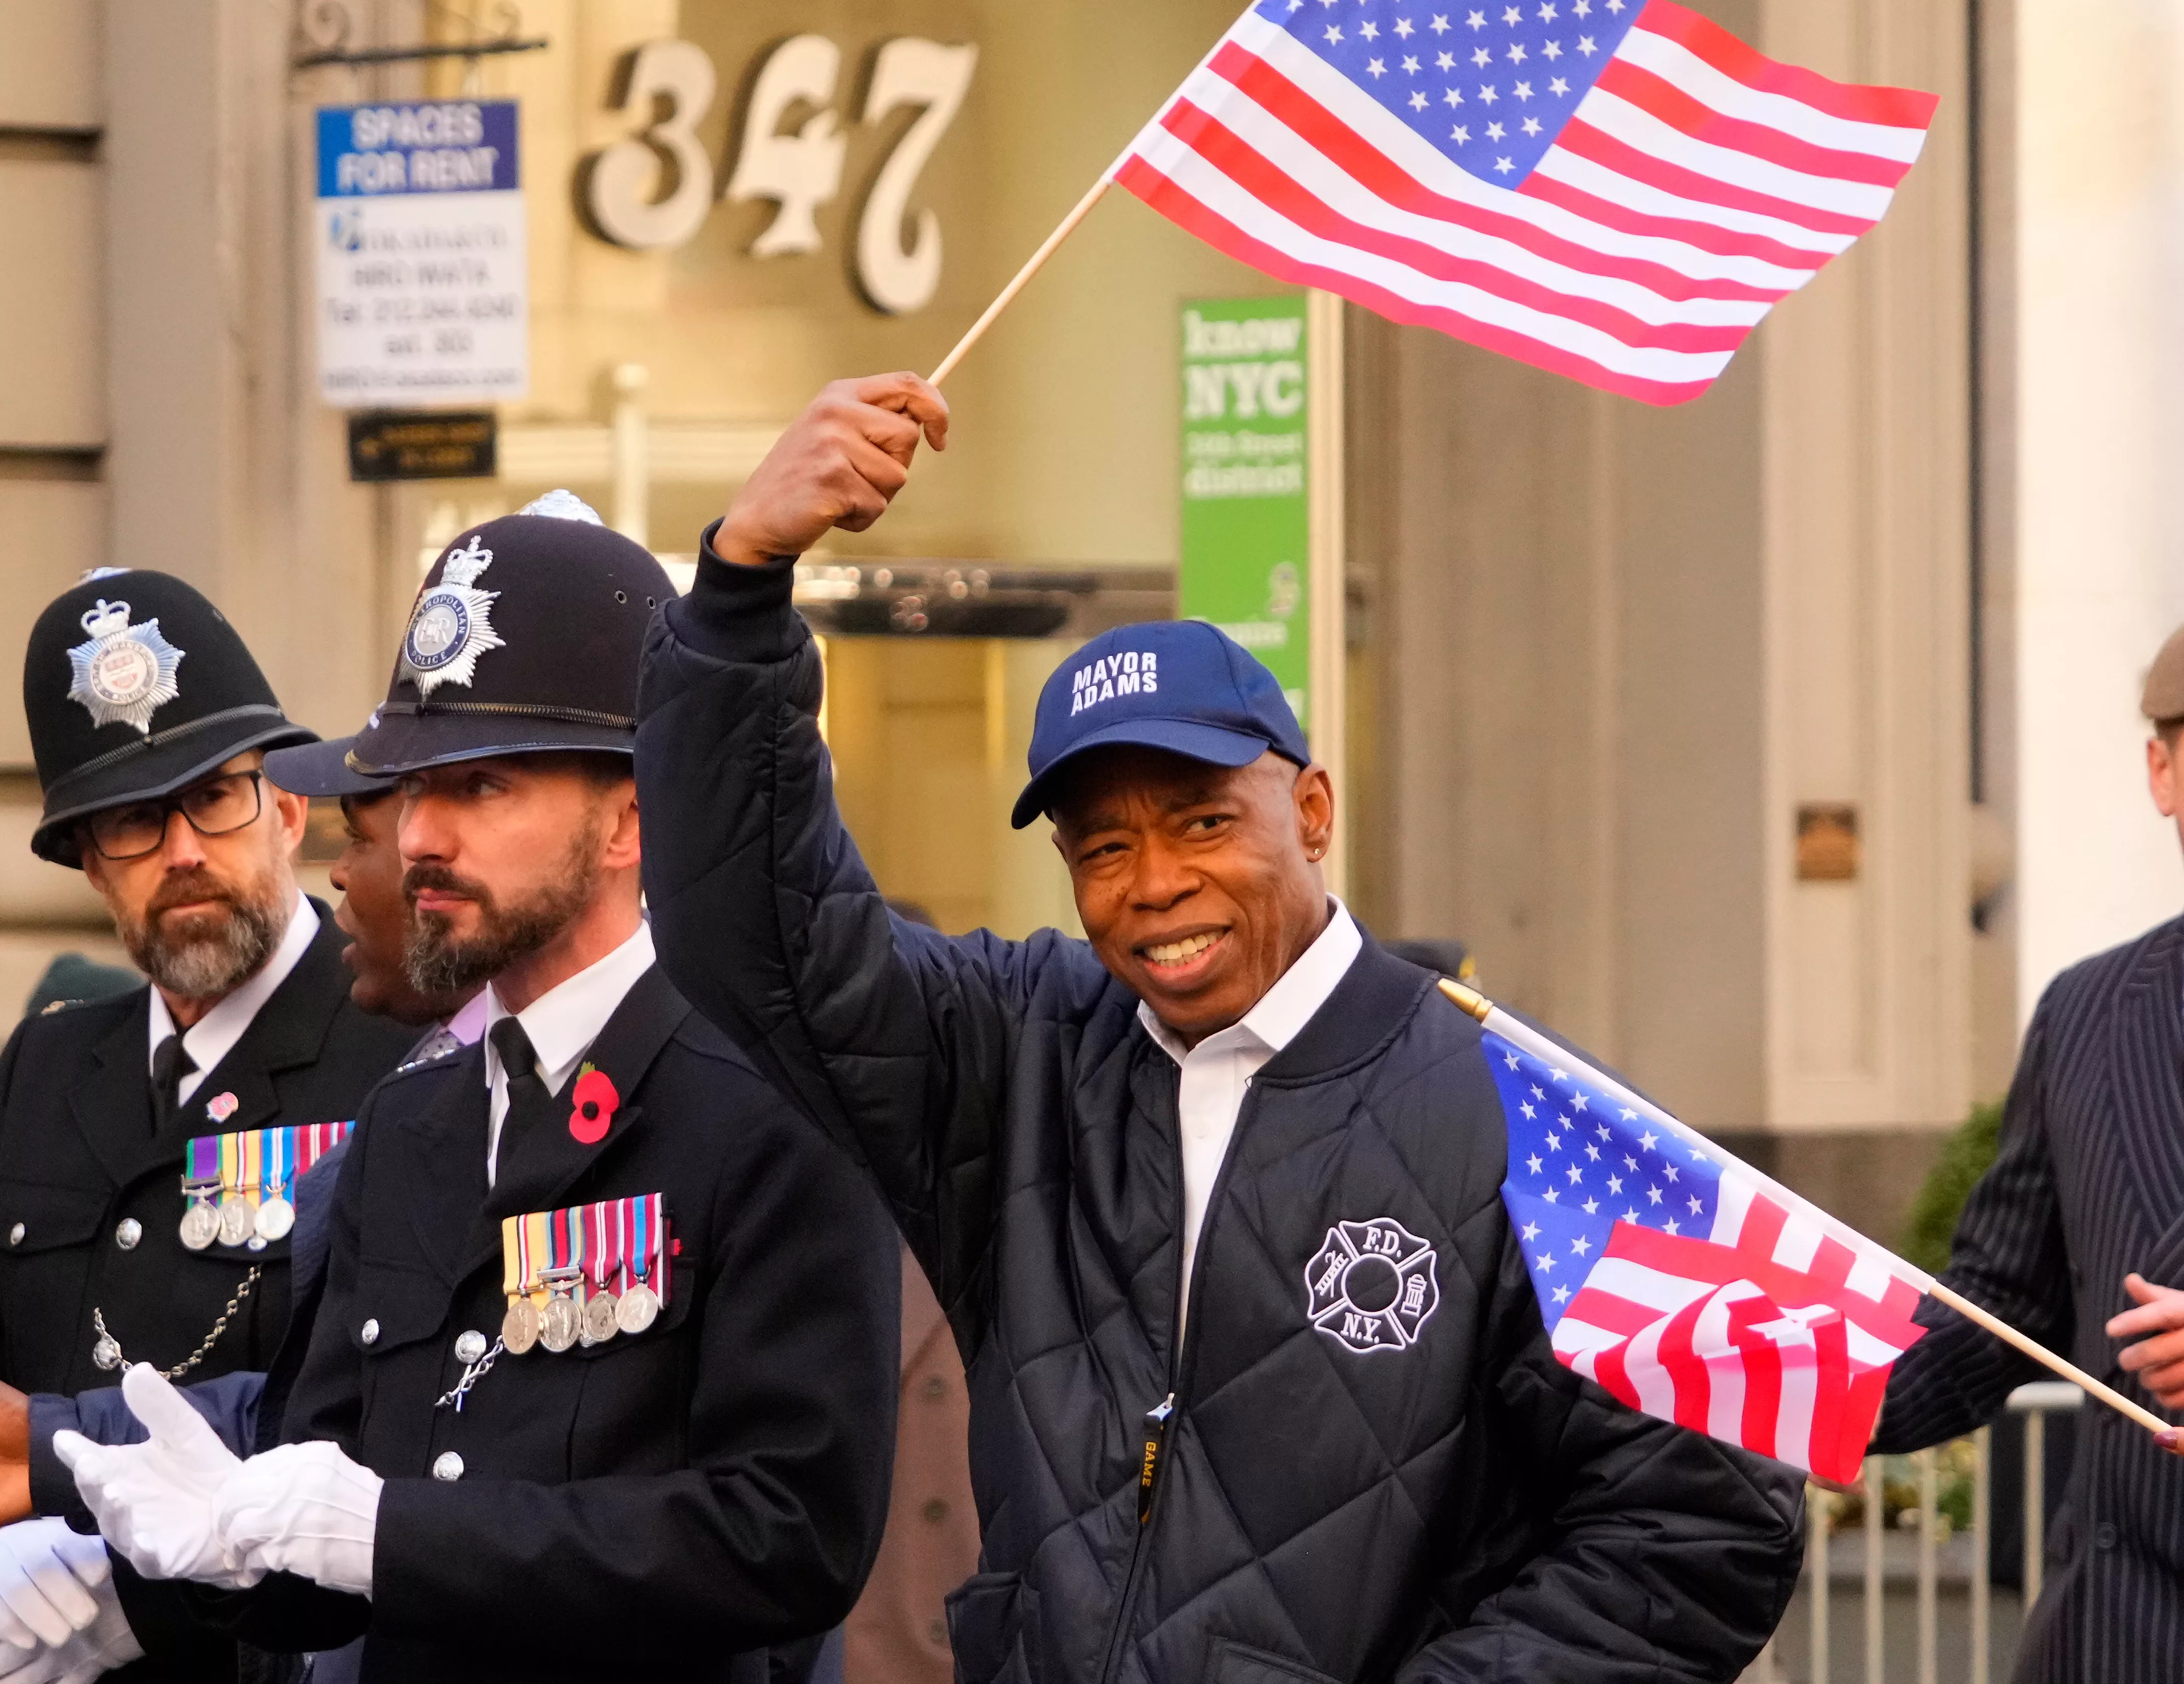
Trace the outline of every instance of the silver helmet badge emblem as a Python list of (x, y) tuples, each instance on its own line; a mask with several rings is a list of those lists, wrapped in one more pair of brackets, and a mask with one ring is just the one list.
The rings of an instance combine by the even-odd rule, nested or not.
[(185, 653), (164, 638), (157, 619), (132, 627), (129, 602), (100, 599), (80, 621), (90, 640), (69, 650), (73, 680), (68, 696), (85, 707), (97, 727), (122, 723), (149, 736), (152, 717), (159, 707), (178, 698), (177, 670)]

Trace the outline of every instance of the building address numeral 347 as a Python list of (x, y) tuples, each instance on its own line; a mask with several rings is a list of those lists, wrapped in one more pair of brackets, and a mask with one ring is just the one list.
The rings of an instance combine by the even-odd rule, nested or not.
[[(847, 142), (834, 102), (840, 80), (842, 49), (827, 37), (806, 33), (772, 47), (756, 70), (733, 171), (717, 192), (712, 159), (695, 132), (711, 108), (719, 81), (711, 58), (693, 42), (667, 38), (646, 43), (631, 56), (620, 110), (646, 125), (590, 159), (581, 195), (593, 224), (610, 242), (635, 249), (674, 248), (696, 235), (717, 198), (774, 201), (777, 214), (749, 249), (760, 258), (816, 252), (822, 242), (814, 214), (840, 191)], [(967, 97), (979, 49), (906, 36), (887, 41), (878, 51), (857, 121), (876, 126), (906, 106), (921, 109), (880, 168), (858, 220), (854, 267), (859, 287), (874, 309), (890, 315), (914, 314), (934, 297), (942, 270), (943, 239), (936, 213), (927, 208), (906, 242), (903, 224), (915, 183)], [(792, 131), (782, 132), (783, 119), (800, 103), (820, 108)], [(662, 158), (673, 165), (667, 184), (660, 181)], [(671, 185), (665, 197), (654, 198), (658, 185)]]

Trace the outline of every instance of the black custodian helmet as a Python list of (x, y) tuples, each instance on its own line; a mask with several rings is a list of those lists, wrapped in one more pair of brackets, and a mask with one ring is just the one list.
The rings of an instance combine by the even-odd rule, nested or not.
[(608, 528), (573, 494), (556, 491), (515, 514), (471, 528), (448, 546), (427, 577), (413, 611), (386, 699), (348, 752), (352, 769), (380, 778), (467, 760), (518, 753), (575, 750), (633, 755), (641, 658), (652, 613), (677, 593), (665, 572), (649, 550)]
[(31, 632), (25, 662), (23, 699), (45, 806), (31, 845), (40, 858), (80, 867), (76, 821), (103, 809), (170, 795), (248, 750), (315, 741), (315, 733), (289, 721), (239, 633), (211, 602), (180, 578), (147, 569), (98, 569), (47, 606)]

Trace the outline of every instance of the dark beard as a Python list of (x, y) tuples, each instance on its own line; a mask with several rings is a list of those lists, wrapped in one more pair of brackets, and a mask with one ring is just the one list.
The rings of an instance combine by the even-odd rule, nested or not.
[[(117, 916), (118, 934), (135, 965), (166, 993), (191, 1001), (216, 1000), (226, 996), (260, 969), (279, 945), (292, 912), (292, 889), (279, 881), (270, 881), (255, 895), (247, 889), (231, 889), (201, 870), (178, 875), (164, 884), (140, 922)], [(161, 914), (175, 906), (200, 901), (220, 903), (226, 910), (209, 931), (196, 919), (190, 934), (170, 934), (161, 926)]]
[(482, 884), (437, 865), (417, 865), (404, 873), (404, 889), (413, 907), (419, 892), (434, 888), (462, 894), (479, 908), (478, 932), (465, 940), (455, 937), (453, 921), (443, 915), (414, 912), (404, 955), (404, 966), (413, 987), (426, 996), (465, 998), (515, 964), (538, 953), (566, 931), (592, 899), (599, 875), (595, 840), (588, 831), (577, 838), (566, 858), (560, 878), (521, 903), (504, 906)]

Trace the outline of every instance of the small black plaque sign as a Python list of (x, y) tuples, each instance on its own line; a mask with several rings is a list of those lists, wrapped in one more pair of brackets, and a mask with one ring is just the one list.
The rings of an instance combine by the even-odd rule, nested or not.
[(363, 482), (495, 477), (497, 471), (497, 415), (493, 410), (417, 412), (376, 410), (352, 413), (348, 419), (349, 467), (352, 482)]

